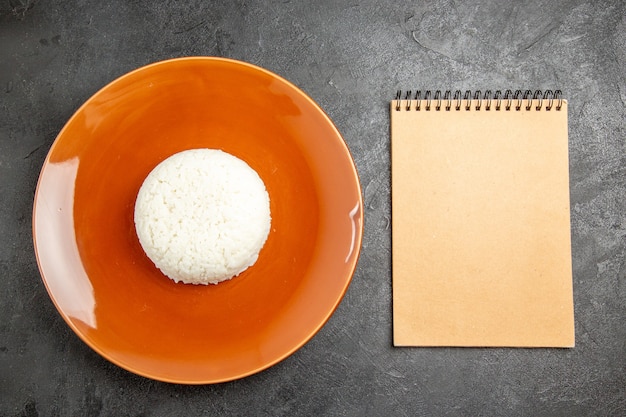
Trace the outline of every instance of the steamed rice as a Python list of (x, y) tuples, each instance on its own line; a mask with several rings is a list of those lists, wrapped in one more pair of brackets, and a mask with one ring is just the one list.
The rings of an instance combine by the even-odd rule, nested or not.
[(176, 282), (199, 284), (215, 284), (236, 276), (254, 264), (268, 236), (271, 223), (269, 197), (263, 182), (256, 172), (243, 161), (223, 151), (207, 149), (195, 149), (178, 153), (163, 161), (153, 169), (140, 188), (135, 205), (135, 226), (140, 243), (150, 260), (167, 276)]

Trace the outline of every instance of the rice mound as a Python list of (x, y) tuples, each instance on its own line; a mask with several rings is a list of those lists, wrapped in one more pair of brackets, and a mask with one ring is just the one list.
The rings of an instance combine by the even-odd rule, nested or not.
[(220, 150), (208, 149), (193, 149), (174, 154), (157, 165), (146, 178), (137, 195), (134, 214), (135, 226), (140, 243), (150, 260), (167, 276), (176, 282), (196, 284), (216, 284), (238, 275), (255, 263), (269, 233), (271, 222), (269, 199), (264, 183), (255, 171), (243, 161), (234, 156)]

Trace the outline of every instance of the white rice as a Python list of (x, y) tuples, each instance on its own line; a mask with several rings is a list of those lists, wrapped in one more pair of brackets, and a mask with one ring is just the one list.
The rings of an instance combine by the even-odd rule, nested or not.
[(158, 164), (147, 177), (141, 187), (136, 200), (134, 217), (137, 234), (145, 253), (164, 274), (176, 282), (199, 284), (215, 284), (232, 278), (254, 264), (268, 236), (271, 223), (269, 197), (263, 182), (256, 172), (243, 161), (223, 151), (207, 149), (195, 149), (177, 153)]

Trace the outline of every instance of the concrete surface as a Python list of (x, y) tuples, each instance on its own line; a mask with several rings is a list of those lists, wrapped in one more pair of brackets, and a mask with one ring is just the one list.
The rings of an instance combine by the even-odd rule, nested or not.
[[(626, 164), (625, 153), (626, 49), (626, 2), (618, 1), (569, 0), (492, 1), (279, 1), (1, 0), (0, 7), (0, 416), (324, 416), (498, 416), (626, 416)], [(162, 59), (190, 55), (218, 55), (248, 61), (280, 74), (303, 89), (326, 110), (344, 136), (356, 160), (364, 194), (366, 222), (363, 247), (357, 272), (345, 299), (322, 331), (292, 356), (268, 370), (239, 381), (217, 385), (188, 386), (165, 384), (136, 376), (107, 362), (78, 339), (58, 315), (42, 284), (33, 254), (30, 218), (34, 188), (43, 160), (57, 133), (80, 104), (105, 84), (134, 68)], [(398, 89), (561, 89), (569, 102), (572, 234), (577, 346), (573, 349), (462, 349), (392, 348), (391, 343), (390, 185), (388, 102)]]

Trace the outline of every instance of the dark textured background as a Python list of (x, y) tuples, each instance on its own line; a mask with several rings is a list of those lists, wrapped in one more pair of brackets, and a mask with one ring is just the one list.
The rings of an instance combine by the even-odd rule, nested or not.
[[(290, 416), (301, 415), (378, 416), (391, 415), (626, 416), (626, 182), (625, 139), (626, 5), (624, 1), (396, 1), (299, 1), (0, 0), (0, 416), (151, 416), (192, 415)], [(136, 376), (105, 361), (76, 337), (55, 310), (40, 279), (33, 252), (30, 219), (34, 189), (41, 165), (57, 133), (80, 104), (104, 85), (132, 69), (162, 59), (191, 55), (218, 55), (243, 60), (267, 68), (295, 83), (317, 101), (337, 124), (355, 158), (364, 194), (366, 220), (363, 247), (356, 275), (343, 302), (329, 322), (308, 344), (278, 365), (243, 380), (218, 385), (186, 386), (162, 383)], [(390, 183), (388, 102), (398, 89), (562, 89), (569, 102), (572, 239), (577, 346), (573, 349), (463, 349), (393, 348), (391, 344)]]

